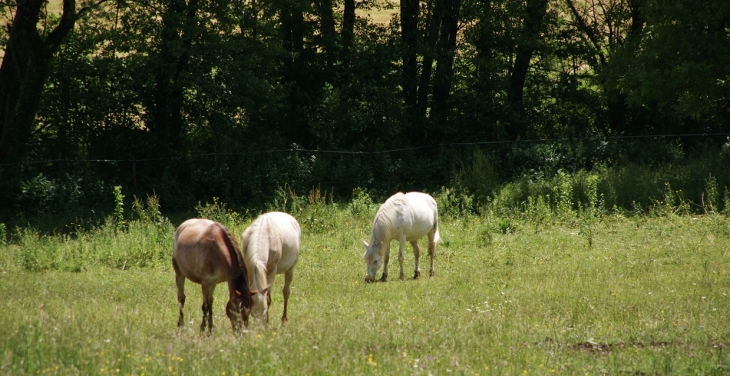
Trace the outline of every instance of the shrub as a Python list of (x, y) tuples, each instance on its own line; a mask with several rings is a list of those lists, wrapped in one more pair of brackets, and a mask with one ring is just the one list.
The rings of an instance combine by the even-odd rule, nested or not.
[(377, 211), (378, 205), (374, 203), (372, 199), (368, 193), (363, 189), (358, 187), (353, 190), (352, 194), (352, 198), (350, 202), (347, 206), (351, 214), (357, 217), (371, 217)]
[(206, 202), (203, 206), (199, 201), (195, 209), (199, 218), (209, 219), (223, 224), (228, 227), (232, 227), (233, 224), (242, 220), (240, 214), (228, 208), (226, 204), (220, 201), (219, 197), (213, 197), (213, 202), (211, 203)]
[(337, 205), (333, 199), (333, 193), (322, 192), (319, 187), (310, 189), (307, 198), (306, 205), (299, 210), (299, 221), (303, 228), (312, 233), (323, 233), (337, 228), (337, 214), (338, 216)]
[(483, 200), (491, 196), (498, 185), (494, 164), (483, 154), (481, 150), (475, 150), (472, 156), (471, 164), (466, 164), (460, 161), (460, 168), (454, 172), (453, 183), (456, 188), (465, 192), (478, 200)]
[(476, 212), (474, 196), (468, 193), (460, 192), (456, 189), (442, 187), (438, 193), (434, 197), (438, 207), (439, 215), (459, 217), (475, 214)]

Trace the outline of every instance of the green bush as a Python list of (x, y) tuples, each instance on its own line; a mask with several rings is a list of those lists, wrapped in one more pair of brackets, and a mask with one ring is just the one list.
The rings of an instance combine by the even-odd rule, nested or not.
[(372, 217), (378, 209), (379, 205), (373, 202), (373, 201), (369, 194), (363, 189), (358, 187), (353, 190), (352, 194), (352, 198), (347, 206), (351, 214), (356, 217), (359, 218), (365, 217), (368, 218)]
[(195, 208), (198, 218), (203, 218), (212, 220), (223, 224), (226, 226), (231, 227), (233, 223), (240, 222), (242, 219), (240, 214), (228, 208), (226, 204), (220, 201), (219, 197), (213, 197), (213, 202), (211, 203), (206, 202), (204, 205), (199, 202)]
[(455, 189), (443, 187), (435, 194), (434, 198), (437, 203), (439, 214), (441, 216), (461, 217), (471, 215), (476, 213), (478, 208), (475, 205), (474, 195)]

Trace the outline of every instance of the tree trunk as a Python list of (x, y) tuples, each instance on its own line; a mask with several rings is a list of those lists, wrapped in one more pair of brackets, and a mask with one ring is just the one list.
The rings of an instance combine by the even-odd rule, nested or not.
[(523, 22), (522, 35), (522, 39), (519, 43), (513, 67), (510, 74), (510, 79), (508, 89), (508, 98), (510, 102), (520, 107), (523, 99), (525, 81), (532, 57), (539, 41), (542, 24), (547, 8), (547, 0), (528, 0), (526, 6), (526, 14)]
[(156, 139), (166, 141), (160, 143), (170, 150), (175, 150), (179, 148), (183, 132), (183, 101), (184, 84), (181, 80), (181, 75), (187, 68), (190, 57), (190, 51), (197, 23), (198, 0), (191, 0), (188, 4), (183, 0), (170, 0), (162, 20), (163, 24), (162, 36), (159, 59), (157, 65), (156, 81), (153, 99), (154, 103), (153, 122), (150, 127)]
[(344, 8), (341, 34), (342, 48), (340, 58), (342, 62), (344, 72), (348, 72), (350, 67), (351, 51), (354, 41), (354, 35), (355, 13), (356, 7), (355, 0), (344, 0)]
[(525, 137), (527, 130), (527, 125), (522, 115), (524, 112), (523, 102), (525, 82), (534, 52), (539, 43), (540, 36), (543, 20), (547, 10), (547, 0), (527, 0), (525, 16), (523, 20), (521, 39), (518, 45), (514, 63), (510, 73), (509, 81), (507, 89), (507, 96), (509, 101), (518, 115), (513, 121), (508, 130), (510, 138), (515, 139), (519, 137)]
[[(322, 42), (324, 50), (326, 62), (326, 68), (330, 73), (334, 73), (334, 68), (338, 54), (337, 51), (337, 35), (335, 29), (334, 15), (332, 5), (332, 0), (319, 0), (317, 3), (319, 7), (318, 11), (320, 19), (320, 31), (322, 38)], [(330, 76), (333, 81), (336, 80), (334, 76)]]
[(418, 123), (417, 108), (417, 76), (418, 30), (419, 0), (400, 0), (401, 14), (401, 37), (403, 45), (402, 52), (402, 80), (401, 84), (403, 92), (404, 106), (409, 118), (409, 124), (406, 126), (407, 132), (410, 136), (413, 145), (420, 145), (423, 141), (423, 133), (422, 124)]
[(478, 32), (475, 43), (476, 55), (476, 65), (477, 77), (485, 80), (494, 73), (489, 67), (489, 62), (493, 60), (494, 38), (494, 27), (492, 19), (492, 0), (479, 0), (478, 4), (481, 10), (477, 23)]
[(423, 52), (423, 60), (420, 81), (418, 87), (418, 97), (417, 101), (418, 109), (417, 114), (419, 123), (425, 123), (429, 101), (433, 69), (433, 63), (436, 55), (439, 31), (442, 19), (443, 0), (429, 0), (429, 4), (428, 8), (432, 10), (427, 18), (426, 34), (424, 39)]
[(77, 15), (75, 8), (75, 0), (63, 0), (63, 15), (58, 25), (43, 38), (39, 33), (37, 28), (44, 0), (27, 0), (18, 2), (14, 18), (8, 29), (8, 40), (2, 64), (0, 68), (0, 162), (22, 155), (32, 134), (33, 124), (39, 105), (50, 61), (65, 37), (73, 29), (76, 19), (85, 9), (81, 10)]
[(304, 14), (299, 3), (295, 1), (283, 3), (281, 11), (281, 25), (283, 37), (283, 49), (289, 53), (283, 65), (283, 78), (285, 85), (289, 85), (289, 92), (287, 100), (288, 107), (286, 116), (281, 125), (282, 134), (288, 142), (306, 143), (305, 139), (308, 132), (308, 123), (306, 119), (301, 113), (306, 105), (308, 88), (307, 86), (306, 67), (304, 59), (304, 37), (305, 31)]
[(449, 106), (448, 102), (453, 78), (453, 66), (458, 28), (458, 23), (460, 12), (461, 0), (443, 0), (444, 8), (442, 15), (436, 70), (434, 78), (433, 93), (432, 116), (433, 123), (437, 126), (441, 126), (446, 123), (449, 110)]

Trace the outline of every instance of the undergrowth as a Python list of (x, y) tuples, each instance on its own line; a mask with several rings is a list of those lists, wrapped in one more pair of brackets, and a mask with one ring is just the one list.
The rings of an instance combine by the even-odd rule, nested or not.
[[(455, 188), (443, 187), (432, 194), (436, 199), (441, 217), (454, 219), (478, 217), (486, 224), (480, 237), (484, 243), (489, 243), (493, 234), (510, 234), (522, 231), (536, 231), (557, 225), (578, 229), (590, 248), (594, 244), (593, 237), (606, 216), (637, 216), (662, 217), (695, 214), (726, 216), (730, 214), (730, 189), (711, 174), (682, 189), (675, 188), (682, 181), (663, 179), (662, 171), (655, 171), (642, 178), (637, 177), (638, 172), (648, 172), (633, 165), (621, 168), (600, 170), (592, 172), (581, 170), (572, 174), (560, 169), (553, 177), (523, 176), (515, 181), (496, 188), (489, 177), (475, 178), (468, 183), (466, 173), (455, 174)], [(0, 245), (12, 251), (3, 260), (6, 268), (18, 268), (30, 271), (57, 270), (80, 271), (96, 264), (120, 269), (152, 267), (167, 264), (175, 225), (161, 213), (159, 196), (149, 195), (145, 200), (134, 197), (129, 214), (124, 211), (124, 195), (120, 187), (115, 187), (112, 198), (114, 213), (96, 225), (85, 224), (81, 219), (50, 235), (30, 227), (16, 227), (10, 230), (0, 223)], [(317, 186), (302, 196), (286, 184), (278, 190), (264, 211), (282, 211), (291, 213), (298, 219), (305, 233), (318, 234), (336, 233), (353, 222), (370, 221), (385, 197), (374, 198), (363, 188), (353, 190), (350, 201), (344, 204), (336, 201), (332, 191), (323, 191)], [(240, 212), (231, 209), (217, 197), (213, 197), (212, 202), (200, 203), (195, 208), (198, 217), (208, 218), (222, 223), (239, 235), (261, 211), (246, 209)], [(488, 162), (477, 153), (473, 167), (461, 172), (493, 174)], [(487, 191), (474, 189), (476, 183), (488, 184), (491, 194), (486, 197), (480, 195)], [(629, 209), (618, 203), (628, 200), (628, 190), (635, 192)], [(696, 202), (687, 197), (701, 197)], [(686, 193), (698, 190), (698, 195)]]

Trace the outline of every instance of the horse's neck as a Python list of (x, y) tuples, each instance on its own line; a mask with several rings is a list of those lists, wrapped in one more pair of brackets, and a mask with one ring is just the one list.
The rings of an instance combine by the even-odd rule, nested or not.
[(262, 290), (268, 287), (268, 284), (266, 276), (266, 268), (264, 263), (259, 261), (256, 265), (254, 265), (253, 271), (252, 282), (251, 284), (254, 290)]
[(250, 285), (253, 290), (262, 290), (268, 287), (267, 277), (266, 260), (268, 257), (268, 233), (262, 224), (256, 228), (251, 235), (249, 247), (250, 274), (249, 278), (251, 279)]
[(389, 224), (384, 222), (374, 224), (370, 244), (384, 244), (389, 242), (391, 234), (390, 233), (390, 228)]
[(253, 253), (249, 259), (249, 285), (252, 290), (261, 290), (267, 288), (266, 271), (266, 266), (265, 262), (261, 259), (257, 253), (258, 252), (257, 247), (252, 247)]

